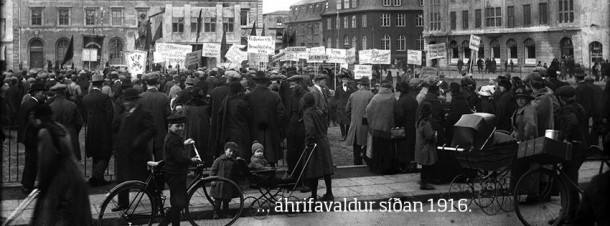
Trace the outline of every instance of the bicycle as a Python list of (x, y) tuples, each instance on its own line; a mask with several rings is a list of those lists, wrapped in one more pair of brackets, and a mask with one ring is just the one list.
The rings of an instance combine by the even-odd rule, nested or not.
[[(146, 181), (138, 181), (136, 180), (126, 181), (117, 185), (109, 191), (101, 205), (98, 217), (98, 225), (151, 225), (158, 219), (164, 217), (168, 210), (164, 206), (166, 197), (163, 193), (164, 182), (162, 179), (163, 174), (161, 170), (163, 160), (158, 162), (150, 161), (147, 164), (150, 173)], [(194, 170), (196, 175), (195, 179), (189, 184), (187, 191), (187, 205), (183, 211), (184, 217), (193, 225), (198, 225), (195, 220), (205, 220), (205, 225), (231, 225), (240, 217), (244, 203), (244, 198), (240, 186), (231, 180), (215, 176), (210, 176), (204, 172), (205, 168), (201, 163)], [(215, 198), (211, 197), (211, 189), (215, 186), (221, 186), (219, 185), (227, 186), (233, 190), (238, 197), (232, 199), (230, 206), (232, 210), (229, 214), (233, 214), (232, 217), (217, 219), (213, 219)], [(127, 207), (120, 207), (118, 201), (118, 195), (124, 192), (127, 193), (129, 198)]]
[[(565, 224), (569, 214), (574, 211), (571, 206), (574, 193), (570, 193), (570, 191), (578, 191), (580, 199), (584, 192), (578, 185), (577, 182), (571, 180), (562, 170), (563, 166), (561, 168), (559, 163), (551, 163), (549, 168), (548, 163), (540, 162), (541, 166), (535, 169), (532, 169), (522, 175), (517, 182), (514, 188), (514, 199), (515, 211), (517, 216), (523, 225), (558, 225)], [(589, 151), (597, 147), (590, 146)]]

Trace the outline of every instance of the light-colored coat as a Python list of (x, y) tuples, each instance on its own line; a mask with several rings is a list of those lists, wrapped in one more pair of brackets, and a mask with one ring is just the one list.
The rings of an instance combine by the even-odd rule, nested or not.
[(362, 125), (362, 120), (365, 114), (367, 106), (373, 96), (373, 92), (372, 94), (369, 90), (361, 89), (350, 95), (346, 107), (346, 112), (351, 118), (349, 130), (346, 139), (346, 144), (351, 146), (352, 145), (367, 145), (367, 135), (368, 125)]

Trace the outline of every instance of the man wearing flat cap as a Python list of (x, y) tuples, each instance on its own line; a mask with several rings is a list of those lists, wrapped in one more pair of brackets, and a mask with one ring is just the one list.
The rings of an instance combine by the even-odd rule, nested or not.
[[(221, 104), (225, 98), (231, 94), (231, 88), (230, 86), (231, 82), (239, 82), (240, 78), (233, 76), (226, 79), (228, 79), (226, 83), (220, 86), (214, 88), (210, 93), (210, 108), (208, 108), (208, 114), (210, 117), (210, 131), (216, 131), (220, 131), (220, 126), (221, 126), (218, 113), (221, 108)], [(218, 146), (219, 142), (211, 142), (210, 149), (212, 153), (219, 153), (223, 147)], [(209, 140), (212, 141), (219, 141), (219, 133), (211, 132)]]
[(150, 112), (152, 115), (154, 125), (156, 129), (156, 134), (152, 142), (152, 152), (154, 155), (154, 160), (157, 161), (163, 159), (163, 151), (164, 137), (167, 131), (167, 124), (166, 120), (171, 114), (169, 97), (165, 94), (159, 91), (159, 81), (158, 83), (159, 75), (156, 73), (152, 73), (147, 80), (147, 90), (139, 95), (142, 97), (139, 103), (144, 110)]
[(310, 91), (314, 96), (316, 103), (316, 104), (321, 111), (322, 111), (326, 118), (326, 122), (329, 122), (329, 105), (328, 100), (330, 97), (330, 93), (327, 88), (326, 85), (328, 78), (328, 76), (324, 74), (317, 74), (319, 75), (315, 75), (313, 81), (313, 85), (310, 89)]
[[(263, 71), (259, 71), (253, 79), (254, 79), (257, 85), (255, 89), (245, 97), (245, 102), (249, 104), (252, 115), (255, 115), (249, 123), (251, 140), (258, 140), (265, 147), (264, 151), (264, 155), (267, 161), (273, 166), (278, 160), (282, 159), (282, 150), (280, 146), (281, 140), (281, 129), (284, 124), (286, 118), (285, 109), (280, 97), (277, 93), (269, 89), (270, 80)], [(241, 156), (241, 157), (249, 160), (250, 156)]]
[(29, 119), (30, 112), (38, 106), (44, 103), (46, 89), (42, 83), (35, 83), (31, 85), (29, 92), (30, 96), (21, 106), (18, 121), (19, 128), (18, 133), (18, 142), (24, 144), (25, 148), (25, 163), (22, 178), (22, 191), (27, 194), (33, 189), (35, 180), (36, 180), (38, 159), (37, 156), (37, 138), (38, 134), (36, 129)]
[(87, 114), (87, 133), (85, 142), (85, 146), (87, 157), (93, 157), (93, 170), (91, 178), (89, 180), (89, 184), (93, 186), (101, 186), (109, 183), (104, 178), (104, 173), (108, 165), (112, 152), (112, 146), (113, 142), (111, 125), (113, 120), (113, 115), (114, 113), (111, 98), (107, 95), (102, 93), (102, 88), (104, 81), (103, 77), (99, 74), (92, 75), (92, 88), (88, 94), (83, 99), (83, 104), (85, 107)]
[(72, 145), (75, 156), (77, 160), (81, 161), (81, 152), (78, 134), (83, 124), (82, 116), (76, 104), (66, 98), (65, 93), (66, 93), (67, 85), (58, 83), (49, 89), (54, 92), (55, 96), (54, 100), (48, 105), (54, 113), (55, 120), (65, 126), (66, 129), (71, 138)]

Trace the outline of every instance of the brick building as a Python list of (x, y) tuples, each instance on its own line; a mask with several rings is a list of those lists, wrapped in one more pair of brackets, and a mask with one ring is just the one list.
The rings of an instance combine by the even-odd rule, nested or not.
[[(71, 37), (74, 36), (74, 65), (79, 68), (86, 67), (91, 63), (93, 67), (104, 64), (121, 65), (125, 64), (123, 52), (134, 50), (138, 32), (139, 16), (144, 14), (150, 17), (152, 36), (162, 22), (162, 37), (158, 42), (195, 45), (197, 19), (201, 9), (203, 19), (199, 42), (221, 43), (224, 28), (227, 32), (227, 43), (240, 43), (241, 37), (246, 37), (254, 22), (262, 23), (262, 0), (243, 0), (199, 2), (168, 0), (113, 1), (91, 0), (24, 0), (15, 2), (12, 6), (14, 18), (13, 58), (10, 62), (14, 68), (21, 62), (25, 68), (46, 68), (48, 60), (55, 64), (63, 59)], [(82, 52), (84, 48), (97, 50), (97, 56), (93, 56), (91, 62), (84, 62)], [(212, 65), (216, 64), (215, 59), (210, 59), (207, 63)]]
[(439, 66), (455, 65), (459, 58), (468, 58), (471, 54), (468, 48), (470, 34), (481, 36), (481, 49), (475, 54), (475, 58), (495, 58), (498, 65), (503, 66), (504, 62), (512, 60), (518, 66), (523, 66), (524, 70), (531, 70), (539, 61), (549, 64), (554, 59), (568, 56), (574, 58), (575, 62), (590, 68), (595, 60), (610, 58), (610, 54), (607, 49), (610, 40), (608, 1), (546, 0), (489, 0), (485, 1), (475, 0), (468, 1), (448, 0), (430, 0), (424, 5), (425, 19), (425, 26), (424, 37), (429, 44), (438, 43), (446, 43), (448, 59), (439, 60)]
[(327, 4), (326, 0), (302, 0), (290, 6), (290, 11), (288, 19), (285, 23), (286, 25), (286, 31), (289, 35), (296, 34), (294, 38), (294, 42), (296, 46), (301, 46), (312, 47), (324, 45), (323, 38), (322, 19), (321, 15), (327, 10)]
[(264, 27), (266, 36), (271, 36), (275, 37), (276, 50), (280, 49), (282, 44), (282, 40), (285, 30), (284, 24), (287, 20), (290, 11), (276, 11), (269, 13), (263, 14)]
[(392, 50), (392, 56), (393, 64), (405, 64), (407, 56), (407, 49), (419, 50), (423, 50), (424, 46), (424, 40), (422, 35), (423, 29), (423, 13), (422, 0), (385, 0), (373, 1), (351, 0), (328, 0), (328, 9), (322, 14), (325, 46), (331, 48), (349, 48), (356, 47), (356, 50), (371, 49), (375, 49)]

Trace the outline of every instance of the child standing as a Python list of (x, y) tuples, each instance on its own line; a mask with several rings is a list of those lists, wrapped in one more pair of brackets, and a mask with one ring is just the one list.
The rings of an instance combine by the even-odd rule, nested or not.
[(431, 104), (425, 101), (420, 108), (419, 118), (416, 124), (416, 142), (414, 159), (418, 164), (422, 165), (420, 189), (423, 190), (432, 190), (435, 188), (429, 184), (431, 167), (437, 162), (438, 156), (437, 158), (436, 140), (437, 132), (433, 129), (430, 121), (431, 115)]
[[(239, 146), (234, 142), (227, 142), (224, 146), (224, 155), (220, 156), (213, 162), (210, 173), (210, 176), (216, 176), (236, 181), (238, 173), (238, 162), (236, 161), (242, 158), (235, 158), (239, 152)], [(239, 191), (235, 190), (230, 184), (225, 185), (224, 182), (219, 181), (212, 183), (211, 192), (211, 196), (217, 200), (214, 207), (214, 219), (229, 217), (231, 217), (224, 214), (228, 209), (229, 203), (232, 198), (238, 197)], [(222, 212), (220, 209), (222, 203)]]

